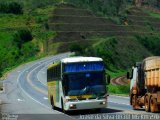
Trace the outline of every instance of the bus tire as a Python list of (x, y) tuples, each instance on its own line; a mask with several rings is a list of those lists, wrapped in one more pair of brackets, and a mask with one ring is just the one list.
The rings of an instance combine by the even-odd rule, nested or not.
[(52, 109), (55, 109), (53, 97), (52, 95), (50, 98)]
[(64, 110), (64, 108), (63, 99), (61, 97), (61, 102), (62, 112), (65, 113), (67, 112)]
[(94, 110), (98, 113), (101, 113), (101, 108), (97, 108)]
[(145, 110), (146, 112), (150, 112), (150, 103), (149, 96), (145, 96)]

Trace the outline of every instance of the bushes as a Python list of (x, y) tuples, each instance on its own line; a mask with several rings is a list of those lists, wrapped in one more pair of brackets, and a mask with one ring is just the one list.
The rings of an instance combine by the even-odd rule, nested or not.
[(159, 55), (158, 56), (160, 55), (160, 46), (159, 48), (160, 44), (160, 37), (158, 36), (152, 35), (146, 36), (148, 35), (144, 36), (141, 36), (137, 35), (136, 37), (138, 41), (152, 53), (155, 55)]
[(39, 52), (39, 50), (38, 46), (30, 42), (29, 42), (25, 44), (24, 44), (21, 49), (22, 58), (24, 59), (27, 58), (34, 56), (38, 53), (36, 52)]
[(84, 51), (83, 47), (77, 44), (72, 44), (70, 47), (70, 51), (72, 52), (76, 52), (77, 55), (85, 53), (84, 52)]
[(21, 48), (24, 43), (31, 41), (33, 37), (32, 36), (31, 32), (27, 29), (23, 29), (18, 31), (14, 34), (13, 42), (14, 41), (20, 50), (20, 48)]
[(23, 12), (22, 6), (18, 3), (14, 2), (10, 2), (12, 3), (0, 3), (0, 13), (7, 13), (18, 14), (22, 14)]
[[(33, 37), (32, 36), (30, 31), (25, 29), (24, 29), (16, 32), (13, 36), (14, 37), (10, 37), (8, 41), (11, 41), (4, 44), (0, 44), (0, 76), (0, 78), (3, 74), (5, 72), (12, 68), (12, 67), (17, 65), (23, 62), (29, 60), (27, 59), (34, 58), (36, 56), (39, 51), (39, 49), (38, 45), (37, 45), (31, 41)], [(5, 38), (4, 41), (6, 40)]]
[(110, 84), (108, 87), (109, 93), (114, 94), (122, 94), (129, 95), (130, 87), (129, 85), (114, 85)]

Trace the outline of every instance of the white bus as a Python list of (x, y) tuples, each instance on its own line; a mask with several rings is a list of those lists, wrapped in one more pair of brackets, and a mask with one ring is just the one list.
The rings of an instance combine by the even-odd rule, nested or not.
[(90, 109), (95, 109), (99, 110), (102, 108), (106, 108), (107, 106), (107, 97), (108, 95), (107, 86), (110, 82), (110, 77), (109, 75), (107, 80), (106, 82), (106, 77), (104, 64), (102, 59), (97, 57), (69, 57), (71, 58), (66, 58), (56, 63), (54, 63), (48, 67), (47, 72), (48, 93), (48, 97), (53, 108), (53, 109), (56, 107), (61, 108), (64, 112), (67, 111), (79, 110)]

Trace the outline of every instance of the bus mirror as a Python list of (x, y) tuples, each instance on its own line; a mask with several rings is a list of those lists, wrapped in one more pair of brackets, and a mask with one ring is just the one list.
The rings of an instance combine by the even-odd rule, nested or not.
[(131, 73), (127, 72), (127, 79), (130, 79), (130, 74)]
[(108, 76), (107, 74), (107, 85), (110, 84), (110, 79), (111, 79), (109, 74)]

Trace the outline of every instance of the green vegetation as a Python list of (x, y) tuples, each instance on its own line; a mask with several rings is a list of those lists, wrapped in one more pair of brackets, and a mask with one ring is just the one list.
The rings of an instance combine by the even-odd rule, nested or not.
[(23, 29), (18, 31), (14, 34), (13, 39), (13, 41), (17, 46), (20, 50), (21, 49), (23, 44), (32, 40), (33, 39), (32, 35), (30, 31), (26, 29)]
[[(20, 3), (15, 0), (6, 2), (1, 1), (0, 3), (1, 7), (4, 4), (9, 6), (18, 7), (15, 5), (19, 5), (25, 7), (20, 10), (24, 9), (23, 14), (19, 13), (15, 13), (14, 8), (13, 7), (12, 12), (0, 12), (0, 77), (10, 70), (22, 63), (28, 62), (29, 61), (34, 60), (43, 56), (46, 54), (46, 40), (50, 39), (51, 38), (55, 35), (54, 31), (50, 31), (49, 29), (46, 29), (45, 22), (49, 20), (48, 19), (50, 15), (54, 8), (52, 8), (54, 7), (49, 5), (42, 8), (36, 8), (31, 12), (33, 13), (29, 13), (26, 6), (24, 6), (20, 1)], [(16, 7), (15, 9), (18, 10)], [(9, 10), (8, 6), (6, 9), (8, 8)], [(39, 19), (41, 20), (36, 20)]]
[(15, 2), (10, 2), (12, 3), (3, 2), (5, 3), (0, 3), (0, 13), (9, 13), (18, 14), (22, 14), (23, 12), (22, 7), (19, 3)]
[(111, 71), (107, 69), (106, 72), (108, 74), (112, 77), (110, 78), (116, 78), (117, 77), (126, 75), (127, 71), (128, 70), (116, 70), (118, 69), (114, 70)]
[(145, 35), (143, 36), (139, 36), (137, 35), (136, 37), (139, 42), (155, 55), (158, 55), (156, 56), (160, 55), (160, 46), (159, 48), (160, 44), (160, 36), (159, 35), (155, 36), (149, 36)]
[(126, 95), (128, 96), (129, 95), (130, 87), (129, 85), (112, 85), (111, 83), (108, 87), (109, 93), (112, 94)]
[(151, 16), (152, 17), (156, 18), (160, 18), (160, 14), (158, 13), (152, 12), (154, 11), (144, 9), (143, 12), (144, 12)]
[[(64, 4), (61, 4), (62, 0), (47, 0), (43, 1), (37, 0), (1, 0), (0, 3), (0, 77), (7, 71), (20, 64), (33, 59), (50, 54), (54, 54), (69, 51), (75, 51), (77, 55), (92, 56), (103, 57), (108, 73), (113, 77), (121, 76), (126, 73), (126, 69), (130, 68), (136, 61), (140, 61), (146, 57), (153, 55), (160, 55), (159, 45), (159, 22), (160, 18), (158, 14), (152, 11), (135, 7), (137, 4), (150, 6), (155, 8), (159, 8), (158, 0), (151, 1), (147, 1), (147, 3), (135, 3), (135, 0), (131, 1), (132, 0), (63, 0)], [(86, 18), (81, 16), (88, 16)], [(113, 85), (109, 88), (112, 89)], [(68, 15), (73, 15), (72, 17)]]
[[(99, 41), (95, 43), (88, 47), (76, 47), (75, 45), (75, 50), (78, 54), (81, 53), (85, 56), (95, 56), (103, 58), (107, 69), (109, 70), (109, 73), (112, 73), (114, 78), (114, 73), (116, 74), (120, 74), (127, 69), (128, 69), (128, 66), (132, 66), (137, 61), (139, 61), (146, 57), (150, 55), (150, 53), (141, 45), (133, 38), (127, 39), (126, 40), (116, 37), (99, 38), (95, 37), (91, 39), (97, 40), (98, 39)], [(83, 49), (83, 53), (82, 51)]]
[(101, 15), (109, 15), (114, 16), (119, 14), (121, 8), (121, 11), (127, 3), (127, 2), (130, 3), (129, 1), (125, 0), (63, 0), (65, 1), (73, 4), (74, 5), (78, 6), (79, 7), (87, 8)]

